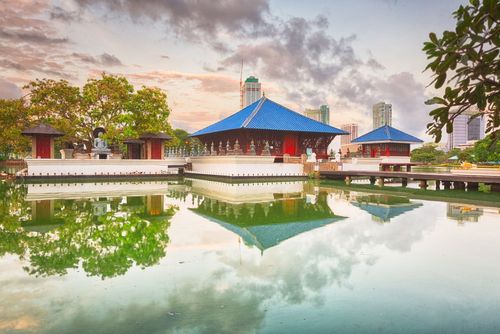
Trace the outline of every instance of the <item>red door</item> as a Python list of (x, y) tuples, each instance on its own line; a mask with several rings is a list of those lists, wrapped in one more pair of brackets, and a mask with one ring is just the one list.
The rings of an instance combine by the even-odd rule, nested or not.
[(51, 149), (50, 145), (51, 140), (50, 136), (37, 136), (36, 139), (36, 158), (42, 158), (47, 159), (51, 158)]
[(283, 150), (283, 154), (290, 154), (288, 155), (293, 156), (297, 155), (297, 150), (298, 138), (296, 134), (292, 134), (288, 135), (285, 135), (284, 137)]
[(151, 159), (161, 159), (161, 149), (162, 147), (161, 142), (162, 141), (153, 139), (151, 142)]

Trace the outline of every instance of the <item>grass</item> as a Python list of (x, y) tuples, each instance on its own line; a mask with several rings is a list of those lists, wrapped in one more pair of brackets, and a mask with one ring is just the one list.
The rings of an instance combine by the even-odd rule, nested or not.
[(354, 184), (346, 185), (344, 181), (338, 180), (322, 180), (320, 184), (323, 187), (330, 187), (339, 188), (347, 190), (360, 191), (365, 191), (375, 193), (380, 193), (399, 196), (406, 196), (412, 198), (422, 199), (435, 201), (456, 202), (460, 202), (480, 205), (500, 207), (500, 192), (492, 192), (488, 193), (476, 191), (450, 190), (441, 190), (437, 191), (431, 190), (427, 190), (388, 186), (381, 187), (368, 184)]

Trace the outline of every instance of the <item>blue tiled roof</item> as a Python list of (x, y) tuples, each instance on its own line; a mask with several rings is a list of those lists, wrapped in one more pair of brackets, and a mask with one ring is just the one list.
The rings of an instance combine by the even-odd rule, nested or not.
[(389, 206), (385, 205), (381, 205), (370, 203), (364, 203), (352, 202), (351, 204), (367, 212), (372, 215), (377, 217), (385, 221), (389, 221), (393, 218), (400, 215), (419, 207), (423, 205), (422, 203), (410, 203), (406, 205)]
[(388, 125), (383, 126), (378, 128), (359, 137), (358, 137), (351, 141), (353, 143), (379, 142), (391, 141), (398, 142), (421, 143), (423, 141), (411, 135), (396, 129)]
[(244, 128), (251, 129), (269, 130), (318, 133), (337, 135), (349, 134), (344, 131), (331, 126), (311, 119), (287, 108), (263, 96), (261, 99), (248, 106), (234, 114), (222, 120), (192, 134), (193, 137), (219, 132)]

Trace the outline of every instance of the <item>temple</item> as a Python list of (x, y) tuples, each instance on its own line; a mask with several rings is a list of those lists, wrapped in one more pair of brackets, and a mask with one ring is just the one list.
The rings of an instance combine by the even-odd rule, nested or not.
[(352, 143), (363, 145), (361, 151), (363, 157), (369, 157), (373, 158), (383, 156), (389, 157), (390, 156), (395, 156), (410, 157), (410, 144), (422, 143), (423, 141), (411, 135), (394, 128), (388, 125), (385, 125), (352, 140)]
[(317, 158), (324, 159), (328, 157), (328, 146), (337, 135), (349, 134), (344, 131), (323, 123), (308, 118), (269, 99), (264, 96), (259, 100), (228, 117), (192, 134), (191, 137), (197, 137), (206, 147), (210, 147), (213, 155), (261, 155), (282, 156), (286, 154), (292, 156), (315, 153)]

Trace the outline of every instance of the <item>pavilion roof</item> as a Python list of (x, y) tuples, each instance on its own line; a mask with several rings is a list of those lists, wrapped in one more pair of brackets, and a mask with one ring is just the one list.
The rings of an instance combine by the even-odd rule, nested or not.
[(263, 96), (261, 99), (233, 114), (203, 129), (191, 134), (192, 137), (232, 130), (241, 129), (271, 130), (278, 131), (303, 132), (336, 135), (344, 135), (349, 133), (326, 124), (316, 121), (285, 107)]
[(155, 133), (148, 132), (141, 134), (139, 137), (139, 139), (156, 139), (169, 140), (173, 139), (170, 136), (160, 132), (159, 133)]
[(411, 135), (387, 125), (384, 125), (352, 140), (351, 143), (355, 143), (359, 144), (363, 143), (386, 142), (414, 143), (419, 143), (423, 142), (423, 141)]
[(64, 133), (58, 130), (47, 124), (42, 123), (34, 127), (26, 129), (22, 131), (22, 134), (27, 136), (31, 136), (39, 134), (41, 135), (62, 136), (64, 135)]

